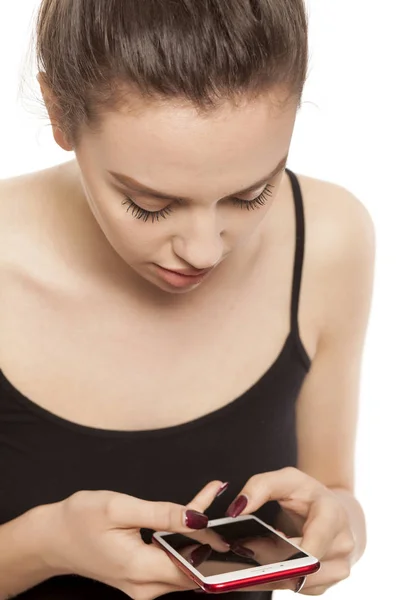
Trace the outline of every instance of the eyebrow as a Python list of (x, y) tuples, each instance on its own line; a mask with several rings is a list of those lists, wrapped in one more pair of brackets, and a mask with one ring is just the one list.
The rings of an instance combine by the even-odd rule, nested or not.
[[(192, 201), (192, 199), (185, 197), (173, 196), (153, 189), (148, 187), (129, 176), (109, 170), (108, 173), (112, 176), (127, 188), (135, 192), (144, 192), (154, 197), (167, 200), (178, 200)], [(232, 197), (243, 194), (248, 193), (257, 189), (264, 184), (265, 184), (282, 170), (285, 168), (289, 156), (287, 155), (281, 159), (277, 165), (270, 173), (248, 187), (226, 197)]]

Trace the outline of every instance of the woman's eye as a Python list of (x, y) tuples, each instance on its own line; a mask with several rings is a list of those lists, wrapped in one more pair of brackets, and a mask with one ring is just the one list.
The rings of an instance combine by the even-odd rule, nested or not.
[(166, 208), (156, 211), (149, 211), (140, 207), (129, 197), (125, 197), (122, 202), (122, 205), (128, 205), (126, 212), (131, 211), (133, 216), (137, 219), (142, 220), (146, 223), (150, 218), (152, 222), (161, 220), (159, 218), (166, 218), (166, 216), (172, 212), (172, 208), (168, 206)]
[[(168, 206), (158, 211), (149, 211), (139, 206), (129, 197), (124, 197), (122, 204), (123, 206), (127, 206), (126, 212), (131, 212), (133, 217), (139, 220), (146, 222), (150, 219), (152, 223), (161, 219), (164, 219), (173, 212), (172, 206)], [(235, 205), (248, 210), (252, 210), (264, 206), (272, 195), (272, 188), (276, 187), (268, 183), (259, 196), (251, 200), (245, 200), (233, 197), (231, 200)]]
[(245, 200), (237, 198), (232, 198), (233, 202), (238, 205), (242, 208), (249, 210), (253, 210), (262, 206), (264, 206), (272, 195), (272, 190), (270, 189), (276, 187), (270, 184), (267, 184), (261, 194), (255, 198), (251, 200)]

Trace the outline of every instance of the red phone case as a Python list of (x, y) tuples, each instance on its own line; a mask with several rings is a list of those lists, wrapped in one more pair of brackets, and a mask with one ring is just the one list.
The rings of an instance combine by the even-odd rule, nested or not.
[(320, 567), (320, 563), (318, 562), (311, 565), (301, 567), (297, 567), (276, 573), (268, 573), (256, 575), (254, 577), (216, 584), (206, 584), (198, 578), (180, 561), (173, 555), (161, 544), (153, 536), (153, 541), (157, 546), (165, 551), (173, 562), (191, 579), (200, 587), (208, 593), (218, 593), (232, 591), (251, 586), (288, 579), (309, 575), (318, 571)]

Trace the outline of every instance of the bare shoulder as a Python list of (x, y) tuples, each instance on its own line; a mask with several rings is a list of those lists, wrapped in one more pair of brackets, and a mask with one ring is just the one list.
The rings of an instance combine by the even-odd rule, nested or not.
[(44, 170), (23, 174), (9, 178), (0, 180), (0, 229), (2, 238), (17, 220), (19, 225), (24, 221), (24, 211), (30, 212), (37, 204), (37, 199), (44, 196), (48, 191), (48, 181), (55, 168), (50, 168)]
[(37, 200), (45, 190), (44, 179), (47, 179), (47, 170), (45, 171), (23, 174), (0, 181), (0, 269), (15, 267), (23, 261), (23, 257), (30, 253), (25, 252), (31, 244), (32, 236), (34, 239), (37, 226)]
[(298, 176), (304, 200), (307, 231), (307, 241), (314, 252), (314, 258), (319, 262), (323, 263), (325, 267), (329, 265), (351, 266), (352, 259), (370, 262), (373, 258), (375, 245), (375, 231), (372, 218), (361, 198), (356, 197), (351, 191), (338, 184), (298, 174)]
[(0, 266), (3, 272), (5, 268), (16, 270), (23, 269), (25, 273), (32, 272), (42, 263), (43, 252), (48, 246), (49, 236), (54, 238), (54, 233), (62, 222), (62, 216), (59, 210), (54, 210), (56, 201), (61, 206), (60, 197), (62, 190), (60, 183), (62, 179), (63, 165), (58, 165), (46, 169), (9, 178), (0, 180)]
[(362, 322), (360, 330), (365, 330), (372, 294), (375, 257), (375, 231), (372, 217), (360, 198), (341, 185), (300, 175), (299, 180), (303, 195), (306, 219), (306, 240), (305, 273), (306, 287), (309, 291), (308, 299), (320, 334), (328, 331), (337, 333), (340, 329), (354, 329), (358, 320)]
[(45, 200), (52, 188), (52, 184), (63, 170), (63, 165), (58, 165), (38, 171), (27, 173), (4, 179), (0, 179), (0, 225), (6, 228), (13, 216), (16, 217), (20, 214), (21, 207), (27, 210), (38, 205), (38, 198)]

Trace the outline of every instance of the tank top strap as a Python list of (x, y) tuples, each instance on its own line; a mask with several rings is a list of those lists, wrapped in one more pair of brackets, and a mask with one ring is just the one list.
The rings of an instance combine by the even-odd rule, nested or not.
[(286, 168), (286, 171), (290, 179), (293, 193), (295, 213), (296, 225), (295, 252), (292, 283), (291, 304), (291, 334), (295, 336), (304, 359), (309, 365), (309, 358), (301, 341), (299, 332), (298, 317), (299, 304), (301, 285), (304, 257), (305, 245), (305, 221), (303, 199), (298, 177), (290, 169)]

